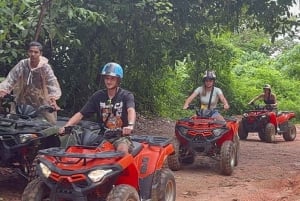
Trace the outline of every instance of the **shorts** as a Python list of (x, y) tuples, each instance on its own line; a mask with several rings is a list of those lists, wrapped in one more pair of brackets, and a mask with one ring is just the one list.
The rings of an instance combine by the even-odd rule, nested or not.
[(113, 144), (115, 148), (119, 146), (118, 145), (123, 143), (127, 145), (129, 149), (129, 152), (131, 152), (133, 148), (133, 144), (130, 138), (130, 137), (125, 136), (127, 137), (122, 137), (115, 139), (110, 139), (109, 141)]
[(220, 116), (220, 113), (218, 111), (214, 110), (211, 115), (212, 118), (215, 118), (216, 116)]

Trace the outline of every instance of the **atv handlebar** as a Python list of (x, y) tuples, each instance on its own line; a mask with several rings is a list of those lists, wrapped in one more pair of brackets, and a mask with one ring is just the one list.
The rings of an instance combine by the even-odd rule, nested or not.
[(63, 109), (56, 110), (53, 106), (49, 105), (43, 105), (39, 107), (38, 110), (39, 112), (44, 111), (49, 111), (47, 112), (52, 113), (56, 111), (62, 111)]
[(187, 109), (192, 110), (196, 110), (197, 117), (198, 116), (206, 118), (210, 118), (215, 112), (219, 112), (217, 111), (224, 109), (221, 106), (213, 108), (214, 109), (202, 109), (193, 104), (190, 104)]
[[(123, 135), (122, 132), (123, 131), (122, 128), (118, 128), (114, 129), (102, 128), (104, 129), (100, 129), (99, 132), (104, 137), (112, 138), (111, 136), (121, 137)], [(65, 127), (64, 128), (64, 134), (72, 134), (78, 132), (79, 129), (80, 131), (80, 128), (84, 130), (90, 130), (85, 128), (84, 128), (81, 126), (67, 126)]]
[(101, 130), (102, 129), (96, 130), (91, 130), (78, 125), (76, 126), (70, 126), (64, 127), (65, 132), (63, 133), (65, 134), (69, 134), (69, 137), (67, 143), (68, 145), (72, 135), (75, 140), (77, 144), (82, 145), (92, 146), (100, 144), (103, 140), (107, 140), (115, 138), (118, 138), (123, 136), (123, 132), (122, 128), (110, 129), (105, 128)]
[(1, 103), (0, 107), (4, 109), (2, 111), (1, 113), (5, 114), (5, 115), (10, 113), (11, 111), (11, 104), (15, 104), (13, 105), (16, 106), (15, 97), (14, 95), (10, 94), (6, 94), (5, 96), (0, 98), (1, 102)]
[(73, 130), (74, 126), (66, 126), (68, 127), (64, 127), (64, 134), (71, 134)]
[[(16, 112), (19, 117), (28, 119), (29, 118), (33, 118), (35, 117), (42, 112), (46, 111), (50, 113), (57, 111), (53, 106), (49, 105), (42, 105), (37, 108), (35, 108), (31, 105), (23, 104), (17, 105), (17, 103), (15, 101), (15, 96), (11, 94), (6, 94), (1, 100), (1, 107), (5, 108), (4, 114), (7, 115), (11, 113), (11, 104), (14, 104), (16, 109)], [(63, 109), (58, 109), (61, 110)]]
[(249, 104), (253, 106), (255, 110), (269, 110), (267, 111), (275, 110), (278, 108), (272, 104), (259, 105), (252, 102), (253, 103)]
[(14, 103), (15, 101), (15, 96), (11, 94), (7, 94), (3, 97), (2, 98), (2, 102), (10, 103)]

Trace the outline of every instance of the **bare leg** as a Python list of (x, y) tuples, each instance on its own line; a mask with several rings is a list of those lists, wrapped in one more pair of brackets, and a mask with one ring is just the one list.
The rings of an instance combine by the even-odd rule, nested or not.
[(118, 151), (124, 152), (124, 153), (128, 154), (129, 152), (129, 148), (128, 144), (123, 142), (124, 143), (119, 143), (116, 149)]

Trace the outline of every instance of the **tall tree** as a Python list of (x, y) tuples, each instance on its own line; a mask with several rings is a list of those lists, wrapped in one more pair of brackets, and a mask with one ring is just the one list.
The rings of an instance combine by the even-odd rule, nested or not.
[[(220, 72), (222, 67), (226, 69), (229, 65), (230, 51), (222, 51), (223, 46), (217, 45), (214, 41), (214, 37), (227, 32), (237, 33), (246, 28), (262, 30), (276, 37), (279, 33), (288, 33), (293, 34), (298, 22), (291, 15), (288, 8), (294, 4), (294, 0), (271, 1), (267, 0), (193, 0), (186, 1), (178, 0), (116, 0), (112, 1), (72, 0), (51, 1), (51, 5), (43, 12), (44, 16), (43, 20), (39, 22), (41, 10), (44, 0), (26, 0), (14, 1), (0, 0), (0, 25), (0, 49), (2, 56), (0, 60), (0, 65), (4, 67), (0, 69), (1, 75), (5, 75), (17, 60), (24, 56), (24, 45), (34, 38), (35, 33), (38, 29), (39, 39), (45, 46), (45, 55), (49, 57), (63, 85), (64, 95), (60, 103), (72, 110), (77, 110), (94, 90), (98, 88), (96, 72), (108, 61), (116, 61), (125, 67), (125, 75), (123, 85), (135, 91), (139, 107), (153, 112), (157, 110), (156, 104), (148, 97), (157, 97), (159, 81), (164, 79), (166, 68), (172, 66), (176, 60), (181, 60), (188, 55), (195, 63), (195, 68), (190, 70), (198, 74), (205, 69), (216, 65)], [(225, 61), (221, 65), (220, 61)]]

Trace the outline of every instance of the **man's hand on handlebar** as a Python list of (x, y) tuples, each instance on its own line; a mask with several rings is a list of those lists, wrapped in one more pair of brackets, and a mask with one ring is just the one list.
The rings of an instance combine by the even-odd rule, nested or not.
[(64, 136), (66, 133), (67, 135), (66, 131), (66, 127), (62, 127), (60, 128), (59, 129), (58, 133), (60, 136)]
[(132, 133), (134, 126), (133, 125), (129, 125), (125, 127), (123, 127), (123, 135), (130, 135)]

